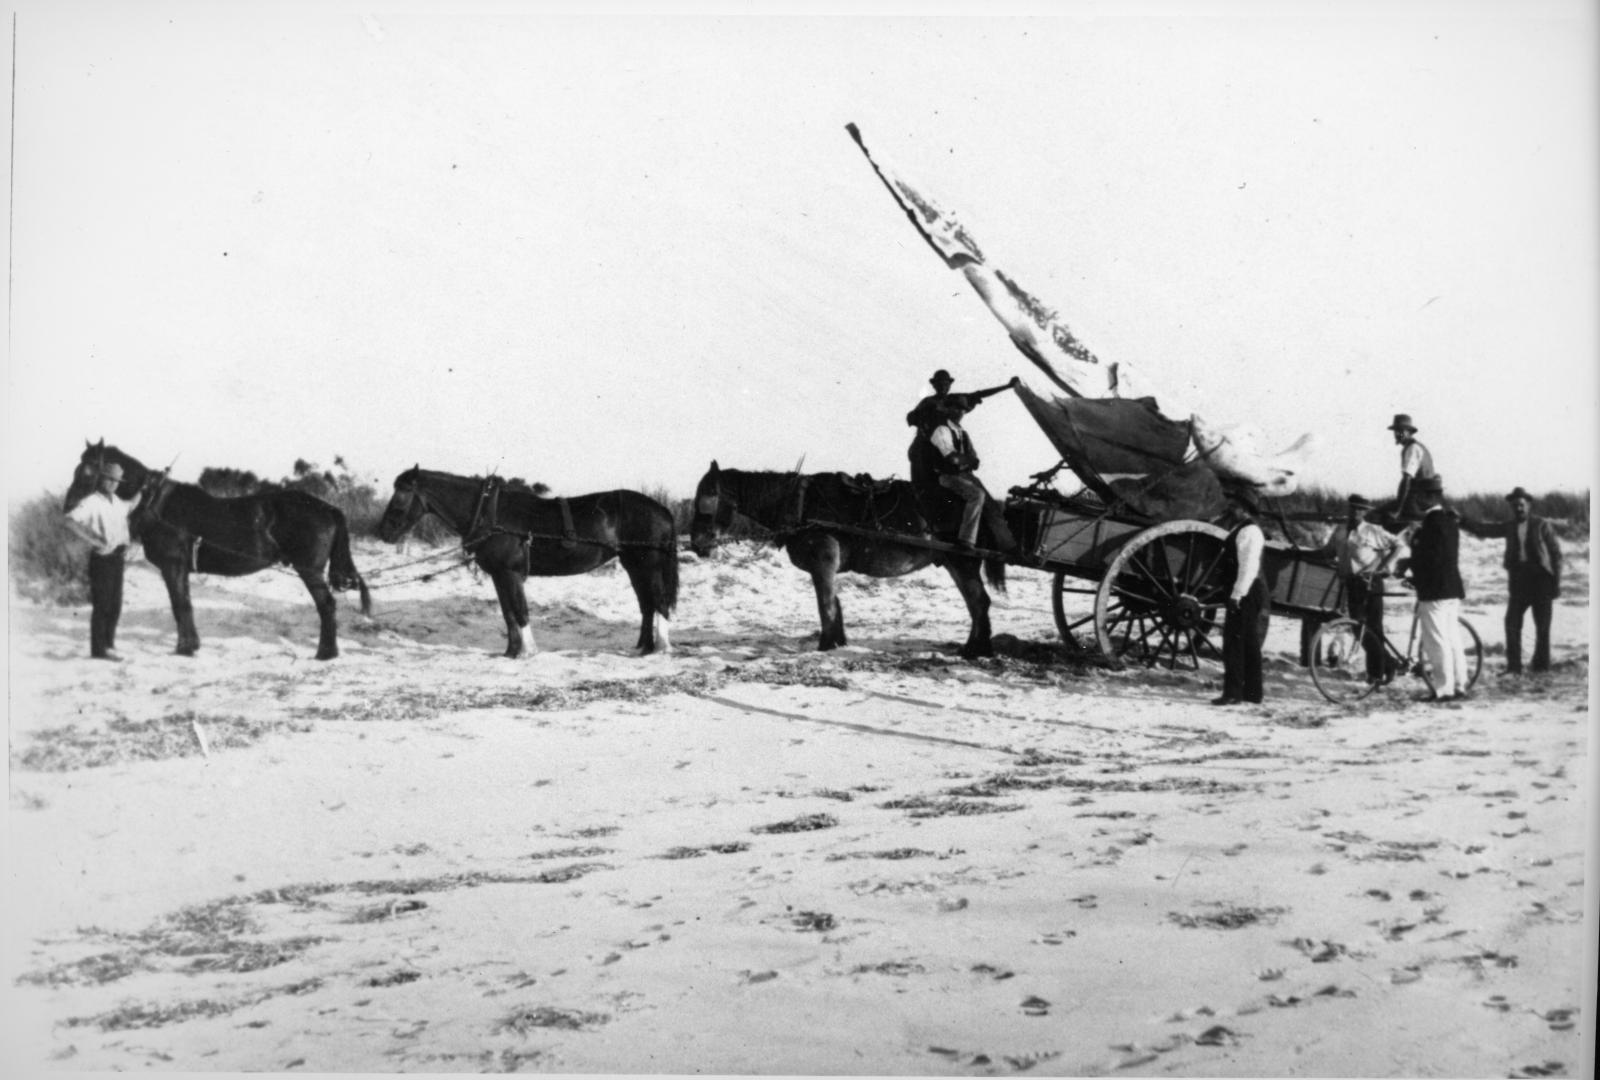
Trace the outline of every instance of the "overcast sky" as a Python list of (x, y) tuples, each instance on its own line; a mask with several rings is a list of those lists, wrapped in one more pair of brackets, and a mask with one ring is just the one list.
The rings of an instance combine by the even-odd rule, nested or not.
[[(1255, 422), (1273, 447), (1315, 433), (1312, 480), (1378, 495), (1393, 489), (1398, 456), (1386, 428), (1395, 412), (1413, 413), (1451, 492), (1588, 487), (1596, 460), (1597, 133), (1594, 5), (1581, 2), (1060, 5), (1067, 18), (545, 16), (479, 6), (478, 15), (391, 4), (371, 15), (345, 5), (89, 3), (23, 4), (15, 18), (7, 468), (12, 498), (63, 489), (85, 438), (105, 439), (185, 480), (212, 464), (283, 476), (298, 456), (328, 465), (337, 454), (384, 489), (407, 466), (522, 476), (564, 493), (642, 486), (687, 496), (713, 456), (725, 466), (906, 474), (904, 414), (942, 366), (967, 390), (1019, 376), (1046, 390), (981, 301), (916, 236), (843, 129), (853, 120), (867, 140), (965, 222), (991, 260), (1052, 306), (1099, 356), (1134, 366), (1146, 385), (1219, 423)], [(1057, 460), (1017, 400), (1005, 394), (970, 417), (988, 485), (998, 493)]]

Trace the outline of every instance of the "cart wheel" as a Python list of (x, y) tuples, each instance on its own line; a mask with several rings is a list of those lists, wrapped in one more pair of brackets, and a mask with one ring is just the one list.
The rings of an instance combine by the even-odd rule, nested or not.
[(1098, 591), (1097, 583), (1058, 570), (1054, 576), (1051, 598), (1055, 623), (1065, 643), (1072, 649), (1098, 648), (1092, 625), (1095, 619), (1095, 597)]
[(1117, 667), (1131, 662), (1154, 666), (1198, 668), (1201, 659), (1221, 660), (1220, 632), (1228, 585), (1217, 572), (1225, 553), (1226, 531), (1201, 521), (1173, 521), (1140, 532), (1123, 545), (1107, 567), (1095, 596), (1094, 615), (1096, 638), (1103, 656)]
[(1366, 642), (1378, 643), (1375, 635), (1361, 623), (1349, 618), (1340, 618), (1324, 624), (1314, 636), (1311, 646), (1311, 672), (1314, 683), (1325, 698), (1336, 704), (1349, 704), (1360, 700), (1371, 694), (1379, 684), (1367, 679)]

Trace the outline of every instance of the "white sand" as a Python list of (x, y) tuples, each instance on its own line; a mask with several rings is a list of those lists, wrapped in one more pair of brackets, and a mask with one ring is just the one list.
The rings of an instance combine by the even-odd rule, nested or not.
[[(942, 571), (846, 586), (850, 647), (817, 655), (811, 584), (778, 553), (733, 548), (706, 562), (686, 561), (672, 656), (632, 657), (637, 608), (621, 571), (532, 582), (537, 656), (508, 661), (492, 587), (463, 571), (377, 591), (370, 622), (341, 597), (341, 659), (315, 663), (315, 616), (294, 578), (195, 579), (201, 655), (180, 659), (161, 580), (145, 563), (131, 567), (118, 666), (86, 659), (87, 611), (11, 602), (11, 780), (7, 862), (7, 1075), (21, 1069), (1006, 1074), (1463, 1076), (1578, 1074), (1593, 1035), (1585, 968), (1584, 885), (1589, 776), (1587, 546), (1572, 552), (1551, 678), (1498, 681), (1504, 584), (1494, 545), (1466, 539), (1472, 618), (1492, 652), (1476, 700), (1443, 708), (1410, 701), (1416, 682), (1351, 711), (1325, 704), (1295, 660), (1296, 625), (1280, 619), (1270, 641), (1267, 705), (1212, 709), (1218, 673), (1114, 672), (1029, 662), (1055, 637), (1046, 574), (1017, 569), (993, 619), (1006, 659), (969, 665), (955, 658), (965, 612)], [(22, 763), (69, 724), (86, 734), (175, 715), (196, 721), (211, 754), (178, 740), (187, 755), (47, 773)], [(369, 542), (355, 553), (375, 586), (409, 556)], [(251, 746), (223, 745), (237, 717), (284, 725)], [(836, 823), (813, 831), (762, 832), (815, 814)]]

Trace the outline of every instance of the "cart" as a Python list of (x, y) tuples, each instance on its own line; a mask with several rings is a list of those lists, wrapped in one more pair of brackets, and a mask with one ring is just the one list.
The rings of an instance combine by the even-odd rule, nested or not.
[[(1053, 572), (1052, 607), (1057, 628), (1068, 645), (1097, 652), (1110, 664), (1196, 668), (1205, 659), (1221, 660), (1221, 618), (1231, 583), (1221, 572), (1227, 533), (1212, 521), (1225, 506), (1221, 484), (1205, 464), (1190, 456), (1188, 426), (1162, 417), (1153, 400), (1044, 399), (1023, 388), (1017, 392), (1063, 458), (1056, 467), (1034, 476), (1032, 485), (1012, 489), (1003, 511), (1021, 550), (1009, 561)], [(1302, 547), (1290, 541), (1268, 540), (1262, 568), (1269, 589), (1272, 614), (1322, 622), (1345, 612), (1344, 584), (1331, 553)], [(1081, 490), (1066, 496), (1053, 483), (1064, 468), (1082, 483)]]

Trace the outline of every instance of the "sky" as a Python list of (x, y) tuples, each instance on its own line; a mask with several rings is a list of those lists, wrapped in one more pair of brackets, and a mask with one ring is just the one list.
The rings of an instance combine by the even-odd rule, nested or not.
[[(383, 490), (409, 466), (523, 477), (565, 495), (627, 486), (687, 497), (708, 466), (907, 475), (905, 414), (944, 367), (962, 391), (1022, 379), (1048, 389), (977, 297), (915, 234), (844, 130), (847, 122), (967, 225), (991, 260), (1054, 309), (1098, 356), (1130, 365), (1166, 407), (1258, 427), (1268, 449), (1314, 434), (1308, 482), (1383, 496), (1398, 478), (1390, 418), (1411, 413), (1451, 493), (1589, 488), (1597, 457), (1597, 33), (1592, 3), (1056, 4), (1050, 17), (559, 14), (534, 6), (428, 6), (64, 1), (16, 8), (12, 70), (6, 456), (10, 499), (64, 490), (83, 441), (102, 438), (184, 480), (221, 465), (281, 478), (299, 457), (328, 467), (337, 455)], [(1058, 459), (1013, 395), (998, 395), (968, 417), (989, 489), (1002, 493)]]

